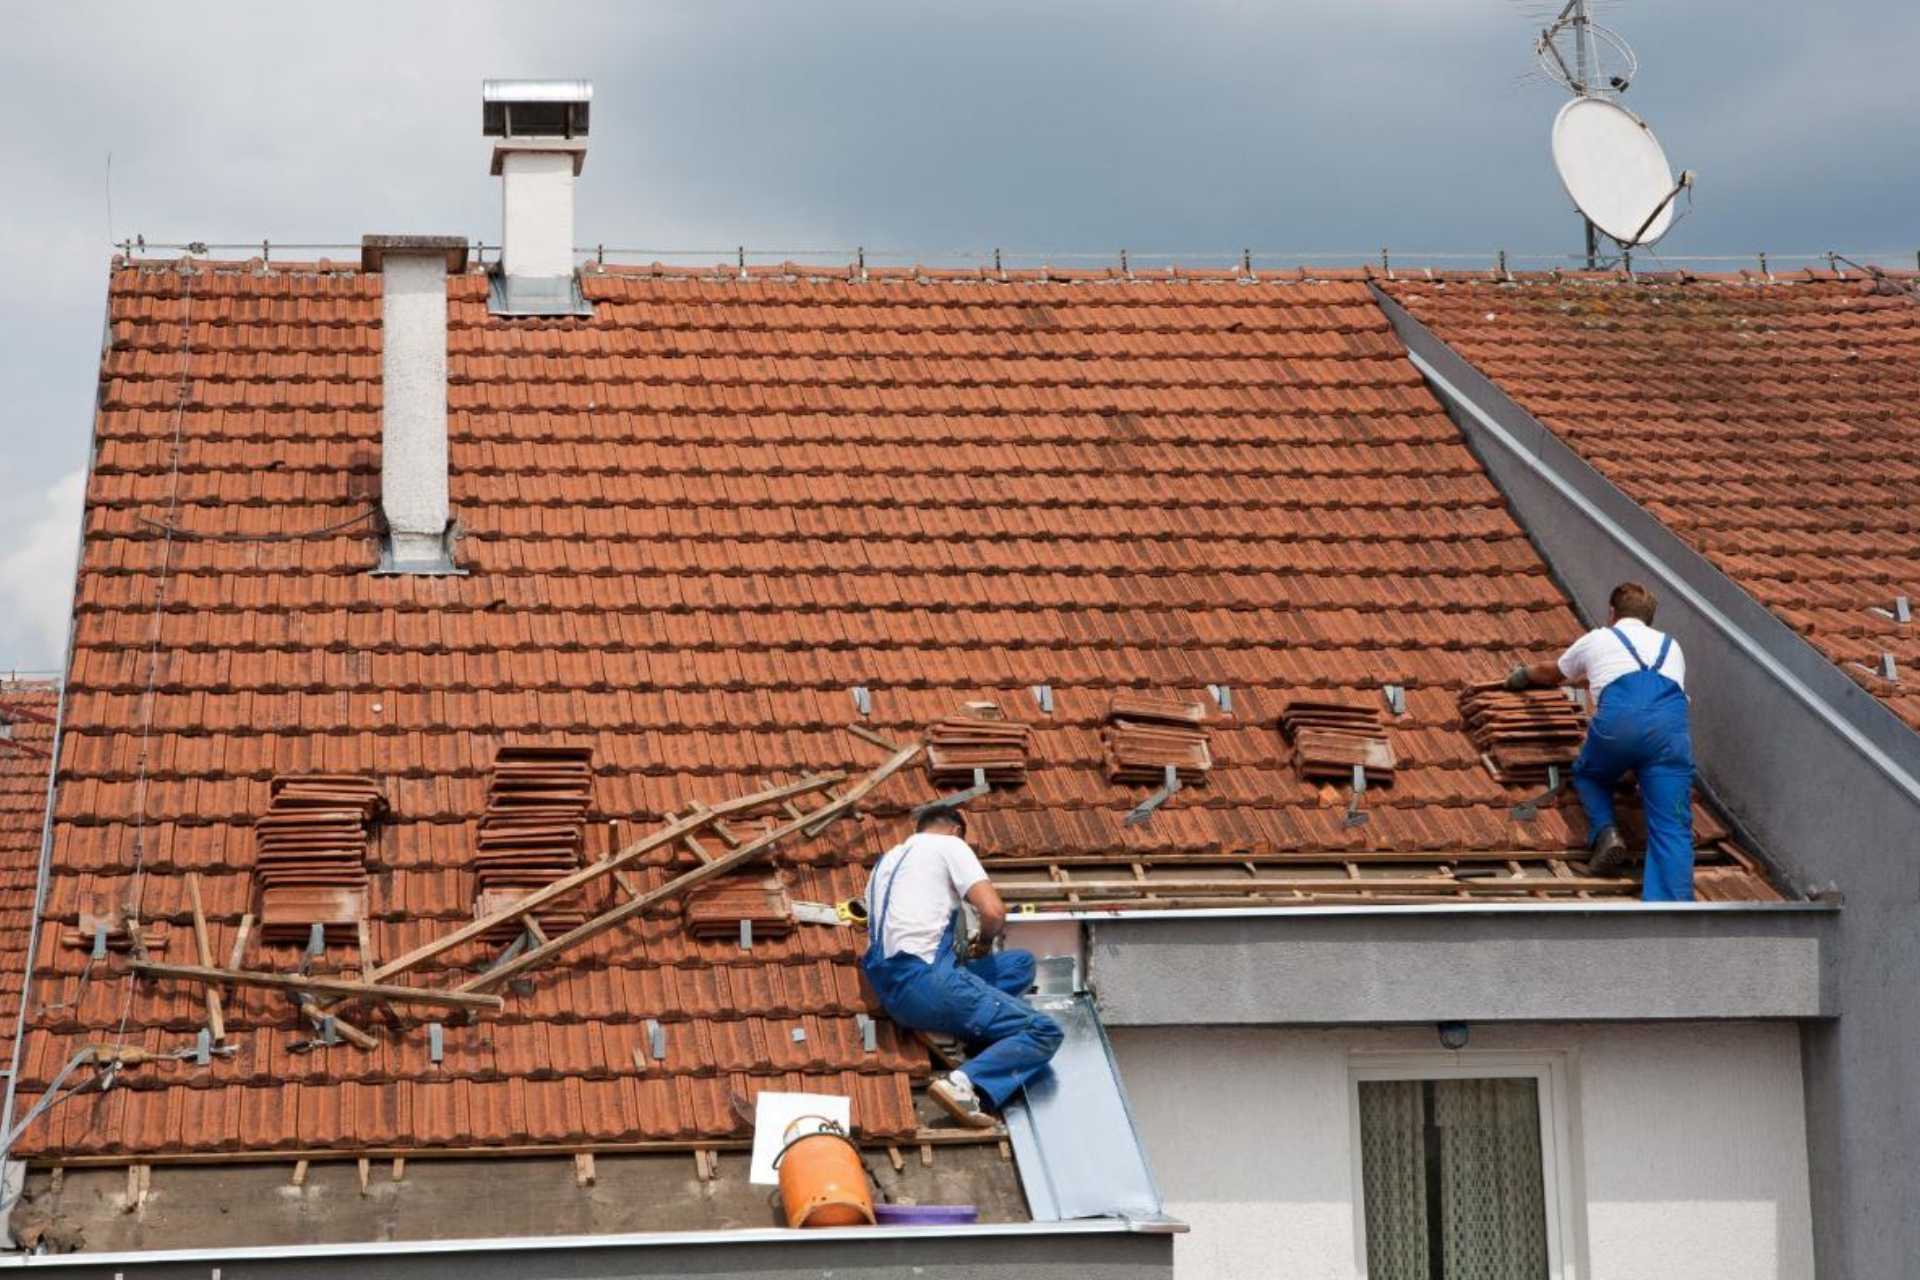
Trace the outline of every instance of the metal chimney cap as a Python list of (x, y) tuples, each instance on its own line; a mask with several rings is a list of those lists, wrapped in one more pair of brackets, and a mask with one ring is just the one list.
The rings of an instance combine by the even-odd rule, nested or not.
[(586, 79), (487, 79), (482, 82), (483, 114), (483, 137), (580, 137), (588, 134), (592, 84)]

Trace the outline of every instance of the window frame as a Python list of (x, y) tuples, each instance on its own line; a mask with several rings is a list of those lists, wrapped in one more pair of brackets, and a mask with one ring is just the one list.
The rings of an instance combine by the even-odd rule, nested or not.
[(1530, 1078), (1535, 1081), (1539, 1112), (1545, 1226), (1549, 1280), (1578, 1280), (1584, 1269), (1578, 1264), (1570, 1072), (1566, 1054), (1557, 1052), (1446, 1051), (1417, 1052), (1352, 1052), (1349, 1057), (1347, 1089), (1350, 1137), (1355, 1276), (1367, 1280), (1368, 1272), (1360, 1095), (1360, 1083), (1372, 1081), (1417, 1081), (1458, 1079)]

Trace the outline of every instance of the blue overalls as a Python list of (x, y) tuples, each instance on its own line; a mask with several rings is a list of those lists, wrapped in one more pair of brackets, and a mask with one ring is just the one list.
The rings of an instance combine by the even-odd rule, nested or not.
[(1629, 769), (1637, 775), (1649, 835), (1642, 883), (1644, 901), (1693, 901), (1693, 848), (1691, 824), (1691, 797), (1694, 762), (1691, 748), (1686, 694), (1675, 681), (1660, 672), (1673, 641), (1666, 636), (1653, 665), (1647, 665), (1617, 626), (1611, 630), (1640, 668), (1607, 684), (1572, 772), (1573, 784), (1588, 818), (1591, 844), (1605, 828), (1615, 825), (1613, 789)]
[(885, 1009), (896, 1022), (910, 1028), (957, 1037), (973, 1055), (960, 1067), (978, 1092), (998, 1110), (1028, 1081), (1044, 1071), (1063, 1039), (1059, 1025), (1018, 998), (1031, 986), (1035, 967), (1033, 954), (1023, 950), (1001, 951), (959, 966), (954, 955), (955, 926), (950, 918), (932, 965), (905, 950), (889, 957), (883, 954), (886, 919), (899, 869), (911, 852), (903, 854), (887, 884), (877, 916), (870, 922), (870, 943), (861, 965)]

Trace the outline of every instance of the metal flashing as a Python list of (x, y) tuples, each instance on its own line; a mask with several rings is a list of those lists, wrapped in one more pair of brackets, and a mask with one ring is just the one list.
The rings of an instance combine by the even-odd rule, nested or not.
[(1840, 903), (1824, 901), (1645, 902), (1633, 900), (1588, 900), (1568, 899), (1559, 901), (1351, 905), (1342, 904), (1235, 908), (1097, 909), (1035, 912), (1018, 916), (1019, 923), (1203, 920), (1277, 917), (1322, 918), (1345, 916), (1371, 916), (1391, 919), (1436, 915), (1470, 919), (1489, 915), (1518, 914), (1586, 915), (1591, 914), (1773, 914), (1799, 912), (1839, 913)]
[(593, 314), (592, 305), (585, 297), (577, 271), (571, 275), (547, 277), (512, 276), (495, 265), (488, 271), (488, 310), (491, 315), (507, 318), (572, 316), (590, 318)]
[(1028, 1205), (1036, 1222), (1120, 1216), (1150, 1220), (1163, 1220), (1163, 1203), (1128, 1103), (1115, 1057), (1090, 994), (1029, 996), (1028, 1004), (1054, 1018), (1065, 1037), (1047, 1072), (1029, 1084), (1003, 1111)]
[(374, 576), (400, 576), (407, 575), (452, 577), (467, 576), (467, 571), (458, 567), (454, 562), (452, 552), (453, 532), (450, 528), (442, 537), (438, 556), (430, 560), (397, 560), (391, 533), (383, 532), (380, 536), (379, 564), (371, 571)]
[[(1077, 1240), (1072, 1250), (1093, 1249), (1103, 1236), (1120, 1246), (1125, 1238), (1160, 1237), (1157, 1248), (1141, 1239), (1139, 1243), (1161, 1257), (1155, 1268), (1124, 1265), (1111, 1253), (1082, 1270), (1051, 1268), (1033, 1275), (1171, 1275), (1171, 1244), (1164, 1237), (1187, 1230), (1185, 1224), (1163, 1215), (1066, 1221), (916, 1227), (894, 1226), (801, 1229), (754, 1229), (388, 1241), (35, 1255), (0, 1255), (0, 1269), (48, 1269), (125, 1278), (207, 1276), (210, 1270), (254, 1277), (313, 1277), (371, 1268), (371, 1273), (409, 1277), (442, 1274), (455, 1267), (468, 1277), (542, 1276), (558, 1278), (631, 1274), (675, 1274), (672, 1258), (689, 1267), (697, 1262), (684, 1251), (703, 1250), (700, 1275), (747, 1275), (748, 1258), (758, 1263), (749, 1274), (764, 1278), (859, 1272), (883, 1265), (932, 1277), (986, 1275), (986, 1256), (1008, 1264), (1043, 1242)], [(736, 1262), (727, 1256), (735, 1251), (747, 1255)]]

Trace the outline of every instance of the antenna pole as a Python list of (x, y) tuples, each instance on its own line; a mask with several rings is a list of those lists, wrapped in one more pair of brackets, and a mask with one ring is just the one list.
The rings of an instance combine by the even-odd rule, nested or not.
[(1575, 37), (1576, 71), (1576, 91), (1583, 95), (1590, 91), (1589, 80), (1590, 69), (1593, 65), (1592, 39), (1587, 5), (1589, 0), (1571, 0), (1572, 20)]
[(1585, 233), (1586, 268), (1590, 271), (1597, 270), (1598, 242), (1597, 229), (1591, 220), (1587, 220), (1583, 217)]

